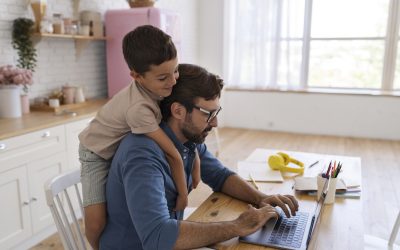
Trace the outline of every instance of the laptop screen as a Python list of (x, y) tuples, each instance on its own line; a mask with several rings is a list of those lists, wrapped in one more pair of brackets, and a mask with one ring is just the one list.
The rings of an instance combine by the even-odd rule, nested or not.
[(322, 190), (321, 195), (317, 202), (314, 212), (309, 232), (307, 241), (307, 245), (308, 245), (312, 237), (314, 229), (318, 222), (322, 209), (328, 191), (329, 185), (329, 179), (326, 179)]

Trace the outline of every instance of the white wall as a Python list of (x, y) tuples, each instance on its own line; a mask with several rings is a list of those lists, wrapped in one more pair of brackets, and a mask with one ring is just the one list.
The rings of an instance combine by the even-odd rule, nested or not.
[[(57, 39), (44, 38), (36, 45), (38, 56), (38, 60), (36, 70), (34, 74), (34, 83), (30, 91), (30, 97), (46, 96), (55, 90), (59, 90), (61, 86), (67, 83), (74, 85), (81, 85), (85, 87), (85, 93), (89, 98), (106, 96), (107, 92), (106, 79), (106, 71), (105, 42), (101, 41), (90, 42), (79, 57), (75, 57), (75, 42), (71, 39)], [(197, 9), (198, 5), (197, 0), (161, 0), (156, 3), (157, 7), (175, 10), (181, 14), (182, 40), (183, 55), (179, 58), (183, 62), (198, 63), (198, 15)], [(27, 17), (33, 19), (32, 12), (27, 0), (1, 0), (0, 11), (0, 65), (17, 63), (17, 55), (11, 44), (11, 33), (12, 21), (19, 17)], [(103, 14), (108, 9), (114, 9), (129, 8), (128, 3), (124, 0), (80, 0), (80, 10), (89, 10), (98, 11)], [(48, 14), (56, 12), (61, 13), (65, 16), (72, 16), (73, 0), (48, 0)]]
[[(223, 111), (219, 120), (220, 126), (235, 127), (301, 133), (358, 137), (391, 139), (400, 141), (400, 97), (369, 96), (357, 95), (335, 94), (300, 93), (270, 92), (257, 92), (235, 91), (224, 91), (222, 101)], [(223, 0), (214, 1), (210, 0), (201, 0), (200, 5), (200, 21), (201, 41), (199, 49), (200, 63), (211, 71), (218, 73), (223, 71), (223, 53), (224, 47), (223, 32)]]
[(400, 97), (362, 96), (328, 94), (263, 92), (227, 91), (224, 98), (225, 113), (224, 120), (225, 126), (301, 133), (358, 137), (391, 139), (400, 140)]

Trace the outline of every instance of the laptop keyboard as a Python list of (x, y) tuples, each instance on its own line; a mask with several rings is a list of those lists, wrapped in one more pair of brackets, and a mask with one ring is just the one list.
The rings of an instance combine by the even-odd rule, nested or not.
[(276, 223), (274, 228), (270, 237), (267, 241), (270, 244), (280, 245), (292, 248), (298, 248), (301, 246), (302, 240), (307, 222), (308, 217), (309, 213), (297, 212), (296, 216), (292, 216), (289, 218), (287, 218), (283, 211), (279, 211), (280, 217)]

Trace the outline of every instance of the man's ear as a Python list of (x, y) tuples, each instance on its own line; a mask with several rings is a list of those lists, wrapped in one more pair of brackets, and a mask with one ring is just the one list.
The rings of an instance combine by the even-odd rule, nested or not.
[(173, 102), (171, 106), (171, 115), (176, 119), (180, 120), (184, 120), (185, 118), (186, 112), (187, 112), (185, 107), (181, 104), (177, 102)]

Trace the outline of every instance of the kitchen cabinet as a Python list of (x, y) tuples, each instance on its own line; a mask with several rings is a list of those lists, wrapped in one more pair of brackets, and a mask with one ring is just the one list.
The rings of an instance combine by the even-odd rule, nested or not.
[(87, 125), (90, 119), (85, 119), (76, 121), (57, 126), (39, 130), (34, 132), (14, 137), (0, 141), (0, 201), (1, 205), (0, 222), (0, 249), (14, 249), (29, 248), (56, 231), (50, 210), (47, 205), (44, 190), (44, 184), (53, 177), (61, 173), (75, 168), (79, 168), (78, 153), (78, 135)]
[(67, 152), (68, 164), (68, 168), (72, 170), (73, 169), (81, 168), (80, 167), (79, 156), (78, 152), (79, 146), (79, 141), (78, 136), (81, 131), (88, 126), (88, 125), (93, 118), (88, 118), (80, 121), (69, 123), (65, 125), (66, 139)]

